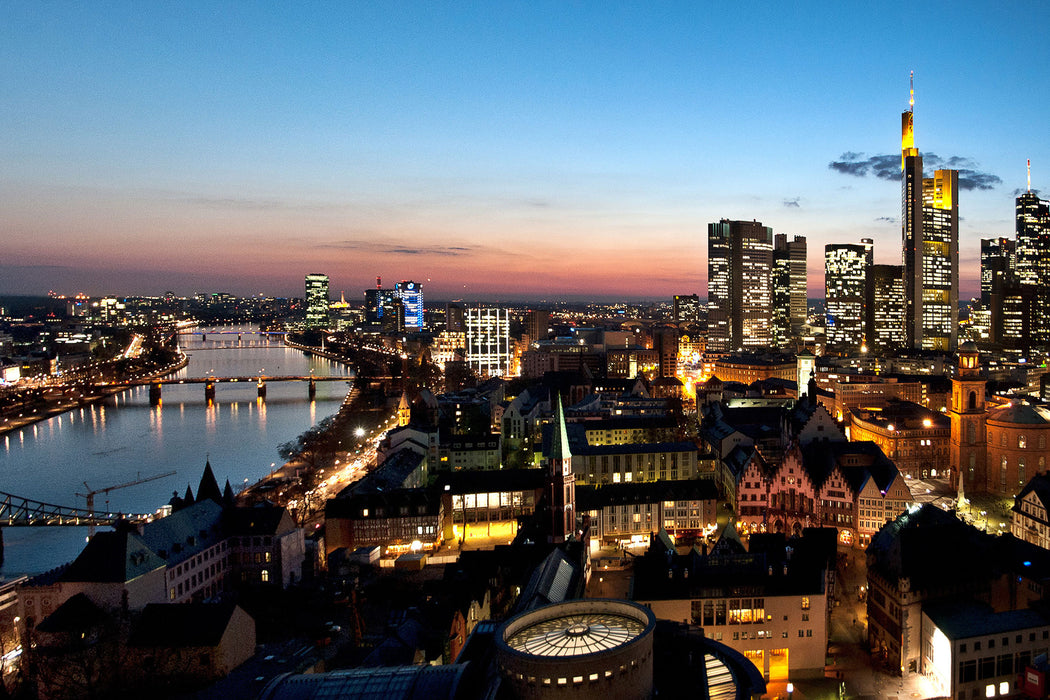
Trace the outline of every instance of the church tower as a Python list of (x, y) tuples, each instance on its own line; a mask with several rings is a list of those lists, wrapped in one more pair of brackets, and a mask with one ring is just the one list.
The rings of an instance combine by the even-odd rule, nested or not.
[(971, 340), (959, 347), (958, 354), (958, 365), (956, 374), (952, 379), (952, 395), (949, 413), (951, 424), (950, 449), (950, 460), (952, 484), (960, 494), (986, 491), (987, 457), (986, 421), (987, 415), (985, 400), (986, 381), (980, 374), (978, 347)]
[(571, 459), (572, 455), (569, 447), (564, 413), (560, 393), (556, 398), (550, 452), (547, 456), (548, 468), (549, 498), (551, 518), (551, 529), (549, 539), (550, 543), (560, 543), (572, 538), (575, 532), (576, 517), (575, 510), (575, 477), (572, 470)]
[(411, 406), (407, 396), (407, 392), (403, 392), (397, 409), (397, 415), (398, 427), (404, 427), (410, 424), (411, 417)]

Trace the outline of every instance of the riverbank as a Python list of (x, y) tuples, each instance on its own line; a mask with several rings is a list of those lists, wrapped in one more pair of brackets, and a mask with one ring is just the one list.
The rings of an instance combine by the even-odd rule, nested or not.
[[(99, 393), (85, 396), (81, 395), (74, 398), (62, 395), (49, 397), (45, 397), (46, 406), (42, 409), (33, 409), (32, 413), (15, 417), (5, 417), (0, 424), (0, 435), (7, 433), (38, 422), (43, 421), (70, 411), (97, 403), (128, 389), (128, 386), (118, 386), (114, 387), (102, 386), (97, 388)], [(175, 362), (137, 379), (145, 380), (162, 378), (174, 373), (185, 367), (189, 361), (188, 356), (180, 350), (178, 358)]]

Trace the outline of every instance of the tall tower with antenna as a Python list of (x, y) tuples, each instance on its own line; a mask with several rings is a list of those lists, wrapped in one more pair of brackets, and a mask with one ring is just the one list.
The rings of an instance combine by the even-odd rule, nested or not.
[(1016, 218), (1015, 223), (1017, 280), (1021, 286), (1032, 294), (1032, 301), (1028, 308), (1030, 313), (1028, 346), (1050, 344), (1050, 256), (1050, 202), (1041, 199), (1031, 188), (1031, 167), (1029, 158), (1027, 165), (1027, 191), (1016, 198)]
[(958, 293), (958, 170), (937, 170), (932, 178), (923, 178), (923, 161), (914, 139), (914, 77), (911, 73), (909, 109), (902, 113), (901, 155), (902, 159), (902, 198), (901, 217), (905, 299), (906, 305), (905, 329), (907, 347), (945, 351), (954, 350), (957, 341)]

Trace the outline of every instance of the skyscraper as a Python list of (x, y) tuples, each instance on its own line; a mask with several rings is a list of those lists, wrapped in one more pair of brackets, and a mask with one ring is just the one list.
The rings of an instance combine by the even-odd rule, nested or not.
[(958, 170), (936, 170), (933, 178), (923, 178), (922, 157), (915, 145), (913, 123), (914, 89), (912, 89), (909, 110), (902, 113), (902, 227), (904, 282), (906, 305), (905, 333), (908, 347), (941, 350), (954, 350), (957, 338), (959, 268), (958, 263)]
[(789, 242), (786, 234), (776, 234), (773, 257), (773, 303), (774, 325), (774, 345), (778, 347), (787, 347), (802, 334), (802, 329), (805, 323), (808, 309), (807, 270), (807, 249), (805, 236), (796, 236)]
[(902, 348), (905, 344), (904, 322), (906, 305), (904, 293), (903, 274), (903, 267), (898, 265), (872, 265), (869, 269), (865, 304), (866, 308), (866, 323), (865, 340), (870, 352), (884, 353)]
[(757, 222), (723, 220), (709, 224), (708, 237), (709, 280), (708, 285), (708, 350), (715, 352), (734, 352), (749, 347), (770, 347), (773, 340), (773, 295), (772, 282), (773, 260), (773, 230)]
[(310, 328), (324, 328), (328, 326), (329, 320), (329, 279), (327, 275), (316, 273), (306, 275), (305, 280), (306, 313), (305, 320), (306, 326)]
[(507, 374), (510, 367), (511, 355), (509, 335), (509, 313), (506, 309), (492, 308), (467, 308), (465, 318), (467, 350), (467, 360), (469, 367), (482, 377), (503, 376)]
[(1031, 190), (1029, 169), (1028, 190), (1016, 199), (1016, 270), (1018, 283), (1032, 293), (1032, 301), (1029, 331), (1031, 346), (1050, 346), (1050, 276), (1050, 202), (1041, 200)]
[(864, 244), (827, 244), (825, 248), (825, 295), (826, 343), (829, 348), (841, 351), (855, 351), (860, 349), (864, 343), (865, 299), (869, 254)]
[(404, 306), (405, 321), (404, 325), (406, 330), (422, 331), (424, 326), (424, 310), (422, 285), (411, 281), (402, 281), (395, 284), (394, 295), (401, 300)]
[(1015, 267), (1015, 240), (1003, 237), (997, 238), (981, 239), (981, 304), (987, 308), (991, 302), (991, 295), (996, 288), (1005, 283), (1009, 282)]
[(700, 301), (698, 295), (675, 295), (673, 298), (673, 315), (675, 323), (692, 323), (699, 320)]

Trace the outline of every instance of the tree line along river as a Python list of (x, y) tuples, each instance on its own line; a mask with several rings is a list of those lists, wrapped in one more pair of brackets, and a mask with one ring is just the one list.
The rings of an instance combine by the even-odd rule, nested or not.
[[(265, 400), (258, 399), (255, 382), (238, 384), (218, 383), (214, 401), (207, 402), (203, 384), (164, 385), (161, 404), (152, 407), (147, 386), (132, 388), (97, 403), (0, 435), (0, 490), (39, 501), (72, 507), (85, 507), (85, 500), (77, 495), (174, 471), (175, 475), (95, 495), (95, 510), (149, 513), (167, 503), (175, 491), (182, 495), (190, 485), (195, 493), (206, 459), (210, 462), (221, 487), (228, 478), (235, 492), (263, 477), (281, 461), (276, 446), (293, 439), (316, 422), (337, 412), (350, 386), (342, 382), (317, 382), (315, 396), (311, 400), (306, 382), (269, 382)], [(206, 335), (180, 335), (180, 343), (190, 362), (173, 377), (236, 376), (337, 376), (353, 374), (344, 365), (285, 347), (280, 336), (260, 335), (252, 325), (198, 329)], [(75, 558), (85, 543), (87, 527), (4, 527), (5, 558), (0, 573), (4, 578), (43, 572)]]

